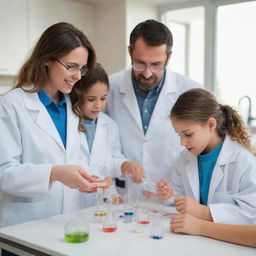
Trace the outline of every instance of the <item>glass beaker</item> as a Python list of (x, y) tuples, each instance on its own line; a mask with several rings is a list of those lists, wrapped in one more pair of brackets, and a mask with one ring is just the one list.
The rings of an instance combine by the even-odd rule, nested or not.
[(143, 209), (139, 208), (137, 212), (137, 217), (136, 221), (137, 219), (135, 226), (133, 230), (135, 233), (139, 233), (144, 232), (149, 225), (150, 223), (150, 219), (149, 212), (145, 209)]
[(151, 217), (151, 224), (150, 237), (153, 239), (162, 239), (163, 237), (163, 232), (164, 234), (162, 223), (161, 215), (157, 214), (152, 214)]
[(146, 225), (150, 224), (150, 219), (149, 212), (145, 209), (139, 209), (137, 213), (137, 223), (142, 225)]
[(85, 217), (79, 216), (72, 216), (65, 225), (64, 228), (64, 230), (65, 240), (70, 243), (79, 243), (87, 241), (89, 238), (89, 224)]

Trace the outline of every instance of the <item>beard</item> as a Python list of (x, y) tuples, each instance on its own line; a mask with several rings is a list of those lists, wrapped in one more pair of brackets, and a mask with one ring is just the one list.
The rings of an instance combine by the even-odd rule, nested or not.
[(137, 83), (139, 87), (143, 90), (148, 91), (152, 90), (155, 86), (160, 80), (156, 75), (152, 74), (149, 78), (145, 78), (142, 74), (138, 74), (136, 78)]

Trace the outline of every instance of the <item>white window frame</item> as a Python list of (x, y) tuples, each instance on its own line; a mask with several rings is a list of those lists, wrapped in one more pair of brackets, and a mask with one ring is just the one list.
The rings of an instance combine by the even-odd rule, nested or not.
[[(184, 0), (183, 2), (166, 4), (158, 7), (158, 19), (164, 21), (163, 19), (164, 15), (167, 11), (171, 11), (180, 9), (196, 7), (203, 6), (205, 9), (205, 30), (204, 35), (205, 39), (204, 60), (204, 84), (205, 88), (215, 93), (216, 75), (216, 58), (217, 54), (216, 49), (216, 39), (217, 17), (217, 7), (227, 5), (238, 3), (251, 2), (256, 0), (203, 0), (205, 1), (199, 0), (192, 0), (188, 1)], [(187, 58), (186, 60), (188, 64), (189, 63)]]

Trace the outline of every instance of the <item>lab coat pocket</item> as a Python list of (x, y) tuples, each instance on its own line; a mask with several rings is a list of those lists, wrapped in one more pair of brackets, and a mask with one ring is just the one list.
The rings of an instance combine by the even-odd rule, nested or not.
[(4, 218), (4, 224), (5, 226), (17, 224), (34, 220), (42, 218), (44, 218), (46, 209), (45, 208), (45, 201), (43, 200), (36, 201), (30, 200), (24, 200), (24, 202), (18, 201), (20, 202), (8, 202), (6, 205), (6, 210)]

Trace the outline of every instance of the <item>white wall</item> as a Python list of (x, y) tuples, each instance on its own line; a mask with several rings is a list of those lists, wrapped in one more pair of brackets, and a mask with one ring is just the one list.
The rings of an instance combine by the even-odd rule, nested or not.
[(125, 25), (126, 15), (125, 11), (126, 9), (125, 0), (109, 0), (106, 2), (100, 3), (96, 5), (95, 14), (94, 38), (95, 38), (94, 44), (96, 51), (98, 62), (100, 62), (109, 74), (111, 74), (125, 67), (125, 56), (126, 51), (125, 46), (126, 30)]
[[(151, 3), (147, 0), (139, 0), (141, 1), (135, 0), (127, 0), (126, 3), (127, 6), (126, 11), (126, 31), (127, 29), (126, 38), (126, 46), (130, 45), (129, 44), (129, 36), (134, 27), (139, 23), (147, 19), (157, 19), (157, 7)], [(127, 68), (131, 64), (130, 57), (128, 53), (127, 46), (126, 49), (126, 64)]]

